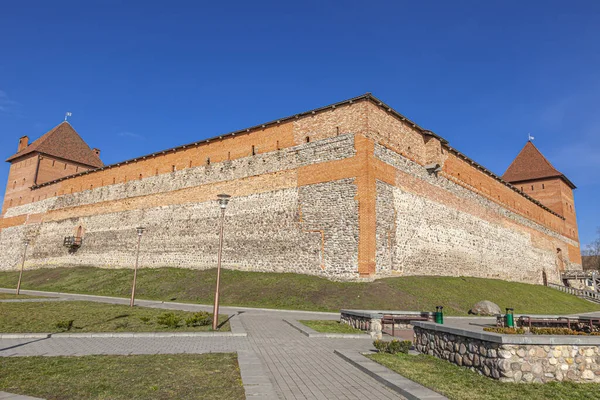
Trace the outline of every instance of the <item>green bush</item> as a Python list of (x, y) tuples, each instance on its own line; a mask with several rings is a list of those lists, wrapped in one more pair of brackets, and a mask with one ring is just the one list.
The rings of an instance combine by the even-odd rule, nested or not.
[(524, 334), (526, 333), (524, 329), (522, 328), (497, 327), (492, 328), (488, 327), (489, 328), (484, 328), (484, 331), (495, 333), (504, 334)]
[(212, 319), (211, 315), (207, 312), (202, 311), (200, 312), (195, 313), (184, 321), (188, 327), (190, 327), (207, 326), (212, 324)]
[(389, 342), (377, 339), (373, 343), (374, 346), (379, 353), (383, 353), (387, 352), (389, 344)]
[(388, 353), (392, 354), (401, 353), (407, 354), (412, 344), (412, 342), (407, 340), (401, 341), (396, 340), (394, 339), (389, 343), (388, 348)]
[(165, 313), (157, 317), (157, 322), (159, 325), (163, 325), (169, 328), (178, 328), (182, 322), (182, 318), (174, 313), (170, 312), (171, 313)]
[(381, 353), (388, 353), (392, 354), (403, 353), (407, 354), (413, 342), (407, 340), (401, 341), (395, 339), (390, 342), (385, 341), (381, 340), (375, 340), (373, 343), (374, 347)]
[(69, 331), (71, 330), (73, 326), (74, 320), (61, 320), (63, 321), (58, 321), (55, 325), (56, 328), (62, 331)]
[(560, 328), (538, 327), (531, 327), (531, 333), (537, 335), (572, 335), (589, 336), (587, 335), (594, 336), (600, 336), (600, 332), (590, 332), (590, 333), (583, 331), (579, 331), (567, 328)]

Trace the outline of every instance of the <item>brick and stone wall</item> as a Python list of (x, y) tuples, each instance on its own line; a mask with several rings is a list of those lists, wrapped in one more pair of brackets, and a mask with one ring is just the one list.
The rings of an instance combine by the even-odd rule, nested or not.
[[(573, 253), (572, 246), (576, 246), (577, 242), (525, 217), (477, 192), (470, 190), (440, 174), (430, 174), (420, 165), (380, 145), (375, 145), (375, 157), (394, 168), (393, 182), (377, 181), (377, 258), (378, 272), (403, 275), (430, 275), (473, 276), (536, 283), (542, 283), (542, 271), (546, 271), (549, 281), (560, 282), (559, 268), (556, 249), (561, 248), (563, 254)], [(580, 268), (577, 264), (570, 263), (571, 254), (563, 260), (562, 266), (568, 268)]]
[[(227, 267), (249, 270), (310, 273), (338, 279), (400, 275), (463, 275), (499, 278), (539, 283), (544, 270), (551, 281), (557, 281), (559, 268), (579, 268), (579, 242), (563, 232), (564, 220), (456, 156), (441, 140), (380, 105), (364, 100), (336, 106), (248, 130), (234, 136), (225, 136), (158, 153), (29, 188), (34, 183), (29, 174), (38, 158), (13, 163), (9, 179), (26, 179), (18, 188), (22, 202), (5, 206), (0, 223), (0, 270), (16, 268), (20, 259), (21, 241), (26, 236), (33, 240), (27, 266), (88, 265), (104, 267), (130, 267), (133, 263), (136, 225), (144, 225), (149, 229), (143, 238), (141, 265), (151, 267), (170, 266), (207, 269), (215, 265), (217, 221), (216, 195), (225, 192), (233, 196), (227, 215), (224, 262)], [(69, 253), (62, 245), (64, 237), (74, 235), (80, 226), (84, 232), (84, 244), (78, 251)], [(423, 165), (436, 162), (444, 167), (438, 175), (428, 174)], [(53, 160), (43, 158), (44, 171), (52, 167)]]
[(415, 339), (414, 344), (417, 351), (443, 359), (460, 366), (469, 368), (491, 378), (507, 382), (526, 383), (543, 383), (555, 381), (590, 382), (600, 383), (600, 337), (580, 337), (552, 336), (527, 339), (517, 338), (512, 335), (502, 335), (484, 334), (491, 340), (483, 340), (468, 336), (468, 332), (460, 335), (459, 330), (447, 329), (447, 332), (426, 328), (427, 324), (417, 322), (415, 328)]
[[(219, 210), (213, 198), (222, 190), (233, 195), (226, 214), (224, 260), (224, 266), (244, 270), (290, 272), (322, 275), (338, 279), (352, 279), (357, 273), (358, 207), (355, 198), (357, 189), (351, 178), (309, 185), (297, 186), (297, 167), (344, 158), (354, 155), (354, 138), (350, 134), (254, 157), (188, 169), (139, 181), (134, 181), (61, 196), (9, 209), (5, 217), (43, 215), (43, 223), (32, 223), (5, 228), (0, 233), (0, 240), (5, 251), (0, 254), (0, 266), (4, 269), (14, 268), (19, 262), (21, 243), (24, 236), (33, 238), (27, 265), (32, 266), (86, 265), (106, 267), (130, 267), (134, 263), (135, 227), (144, 225), (147, 229), (142, 241), (141, 264), (148, 267), (162, 267), (213, 268), (216, 264)], [(84, 245), (74, 253), (62, 247), (63, 237), (74, 235), (80, 225), (84, 230)]]

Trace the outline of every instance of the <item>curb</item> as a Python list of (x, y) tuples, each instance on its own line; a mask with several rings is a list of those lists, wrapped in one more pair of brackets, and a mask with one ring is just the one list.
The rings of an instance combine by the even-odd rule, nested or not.
[(334, 353), (360, 370), (386, 386), (410, 400), (448, 400), (448, 398), (400, 375), (384, 366), (372, 361), (361, 354), (355, 351), (334, 350)]
[(238, 350), (237, 353), (239, 366), (246, 399), (256, 398), (257, 399), (274, 400), (278, 399), (273, 383), (271, 381), (264, 371), (264, 366), (261, 360), (253, 350)]
[(115, 333), (107, 332), (105, 333), (25, 333), (21, 334), (17, 333), (13, 334), (6, 333), (4, 334), (0, 334), (0, 339), (34, 339), (57, 338), (161, 338), (184, 337), (247, 337), (247, 332), (161, 332), (129, 332)]
[(3, 400), (44, 400), (44, 399), (28, 396), (15, 394), (6, 392), (0, 391), (0, 399)]
[(318, 332), (309, 327), (302, 324), (296, 320), (289, 320), (283, 319), (283, 321), (292, 327), (299, 331), (306, 336), (310, 338), (326, 338), (349, 339), (372, 339), (371, 335), (365, 334), (352, 334), (330, 333), (324, 333)]

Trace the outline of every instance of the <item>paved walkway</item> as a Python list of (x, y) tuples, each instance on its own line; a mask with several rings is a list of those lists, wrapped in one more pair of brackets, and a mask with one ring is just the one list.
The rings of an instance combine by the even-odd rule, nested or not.
[[(362, 339), (343, 339), (309, 338), (285, 323), (282, 319), (338, 319), (340, 314), (299, 312), (231, 307), (222, 307), (220, 312), (229, 314), (240, 320), (247, 332), (248, 337), (214, 337), (192, 338), (187, 337), (165, 338), (61, 338), (29, 339), (0, 339), (0, 356), (24, 356), (41, 355), (48, 356), (71, 355), (76, 356), (98, 354), (162, 354), (228, 352), (238, 352), (243, 379), (247, 394), (260, 398), (301, 399), (398, 399), (402, 397), (334, 354), (334, 350), (367, 351), (371, 349), (371, 341)], [(210, 310), (210, 306), (203, 306), (190, 304), (137, 301), (138, 305), (169, 309), (197, 310), (201, 309)], [(129, 304), (127, 299), (77, 295), (59, 295), (66, 298), (121, 304)], [(262, 391), (266, 385), (273, 388), (272, 396)], [(48, 294), (44, 292), (24, 291), (23, 294)], [(262, 369), (262, 379), (252, 368)], [(254, 392), (247, 386), (255, 384), (258, 389)]]

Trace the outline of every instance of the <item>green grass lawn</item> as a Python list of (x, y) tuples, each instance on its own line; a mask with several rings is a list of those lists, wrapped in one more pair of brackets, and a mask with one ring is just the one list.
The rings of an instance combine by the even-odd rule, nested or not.
[(367, 356), (373, 360), (397, 372), (407, 378), (421, 384), (454, 400), (511, 400), (582, 399), (600, 399), (600, 384), (574, 383), (565, 382), (559, 383), (535, 384), (527, 384), (505, 383), (482, 376), (477, 373), (431, 356), (421, 355), (416, 356), (401, 354), (394, 355), (379, 353)]
[(325, 333), (339, 333), (358, 334), (362, 334), (366, 332), (353, 328), (347, 324), (343, 324), (338, 321), (326, 320), (301, 320), (297, 322), (299, 322), (314, 330), (318, 332)]
[[(501, 308), (513, 307), (517, 313), (562, 314), (596, 311), (600, 311), (600, 306), (561, 292), (541, 286), (497, 280), (462, 277), (403, 277), (380, 279), (373, 282), (335, 282), (322, 278), (306, 275), (286, 273), (266, 273), (223, 270), (221, 285), (221, 305), (324, 311), (338, 311), (342, 308), (434, 311), (436, 305), (443, 305), (447, 315), (464, 315), (477, 302), (485, 299), (497, 303)], [(131, 288), (132, 271), (127, 269), (104, 269), (89, 267), (64, 267), (33, 270), (25, 270), (21, 289), (32, 289), (124, 297), (129, 297)], [(202, 271), (171, 268), (144, 269), (138, 271), (137, 298), (209, 304), (213, 302), (216, 274), (215, 270)], [(18, 272), (0, 272), (0, 287), (13, 287), (18, 278)]]
[[(185, 319), (194, 314), (189, 312), (137, 307), (132, 308), (128, 306), (78, 301), (58, 302), (0, 303), (0, 331), (7, 333), (29, 333), (40, 332), (49, 333), (64, 331), (56, 326), (60, 321), (74, 320), (70, 333), (84, 332), (144, 332), (167, 331), (210, 331), (212, 326), (189, 327), (185, 326)], [(157, 317), (171, 312), (182, 318), (181, 327), (171, 328), (157, 324)], [(229, 322), (221, 327), (220, 331), (230, 331)], [(227, 321), (227, 315), (220, 315), (219, 322)]]
[(30, 357), (0, 358), (0, 391), (44, 398), (50, 400), (106, 399), (117, 400), (144, 399), (201, 399), (232, 400), (245, 398), (236, 354), (218, 354), (213, 353), (197, 355), (181, 354), (173, 355), (97, 356), (71, 357)]

